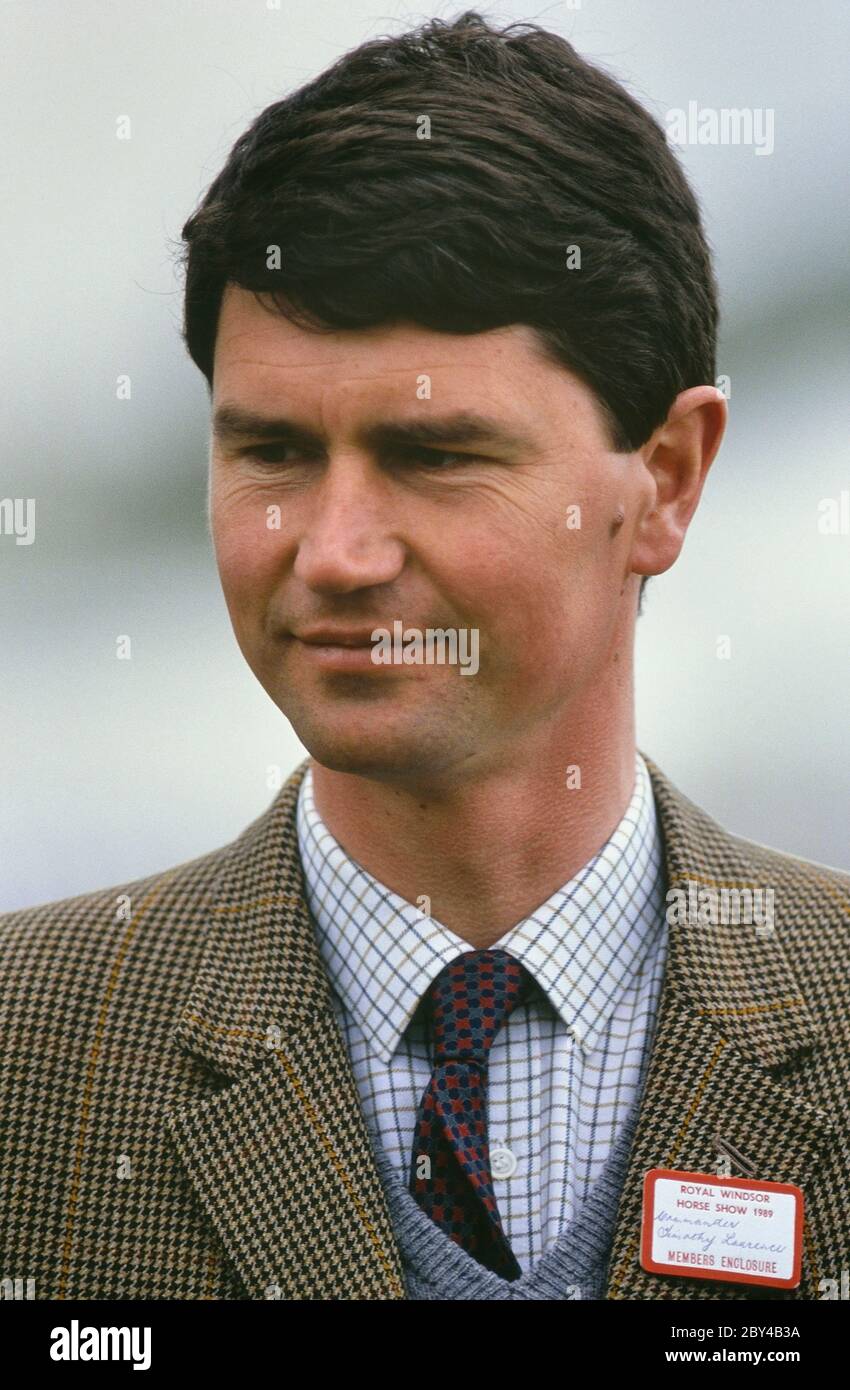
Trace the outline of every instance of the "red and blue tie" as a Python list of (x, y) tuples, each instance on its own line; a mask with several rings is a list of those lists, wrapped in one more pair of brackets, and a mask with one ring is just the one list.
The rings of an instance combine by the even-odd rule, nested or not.
[(521, 963), (502, 950), (477, 950), (464, 953), (444, 968), (428, 990), (434, 1049), (433, 1071), (418, 1108), (408, 1188), (429, 1217), (482, 1264), (509, 1280), (522, 1273), (504, 1232), (493, 1187), (487, 1131), (487, 1071), (489, 1050), (497, 1033), (513, 1009), (528, 996), (534, 982)]

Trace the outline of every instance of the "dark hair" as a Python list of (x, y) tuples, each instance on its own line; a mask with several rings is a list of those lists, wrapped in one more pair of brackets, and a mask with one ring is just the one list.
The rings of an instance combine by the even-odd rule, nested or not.
[[(236, 142), (225, 165), (182, 230), (186, 268), (184, 338), (189, 354), (212, 387), (215, 338), (223, 288), (229, 282), (270, 296), (275, 307), (304, 328), (357, 328), (405, 320), (442, 332), (472, 333), (520, 322), (533, 327), (547, 356), (569, 368), (593, 390), (607, 419), (614, 449), (636, 449), (663, 420), (679, 391), (715, 380), (717, 292), (697, 202), (658, 122), (608, 74), (584, 60), (566, 40), (527, 22), (496, 29), (472, 9), (450, 23), (435, 19), (403, 35), (366, 42), (288, 97), (267, 107)], [(567, 269), (568, 247), (579, 248), (580, 268)], [(280, 269), (266, 263), (271, 246), (281, 247)]]

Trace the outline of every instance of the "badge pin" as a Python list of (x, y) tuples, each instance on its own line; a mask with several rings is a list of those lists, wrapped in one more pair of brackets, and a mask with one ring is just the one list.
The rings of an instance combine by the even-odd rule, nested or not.
[(644, 1182), (640, 1265), (649, 1272), (791, 1289), (800, 1286), (804, 1197), (801, 1188), (792, 1184), (760, 1181), (749, 1177), (728, 1178), (714, 1174), (659, 1168), (647, 1172)]

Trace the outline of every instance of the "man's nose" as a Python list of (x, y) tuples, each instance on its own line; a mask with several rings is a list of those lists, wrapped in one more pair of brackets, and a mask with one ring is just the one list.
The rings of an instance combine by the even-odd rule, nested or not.
[(368, 462), (354, 460), (350, 455), (330, 461), (320, 483), (310, 493), (310, 504), (298, 543), (293, 574), (315, 592), (349, 592), (360, 588), (389, 583), (396, 579), (404, 565), (405, 547), (393, 530), (398, 518), (390, 481), (380, 476)]

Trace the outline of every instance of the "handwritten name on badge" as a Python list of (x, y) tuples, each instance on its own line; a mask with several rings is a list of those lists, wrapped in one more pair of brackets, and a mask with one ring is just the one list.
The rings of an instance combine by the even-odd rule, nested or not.
[(658, 1168), (647, 1172), (644, 1182), (640, 1264), (649, 1272), (785, 1288), (800, 1286), (803, 1214), (803, 1191), (794, 1185)]

